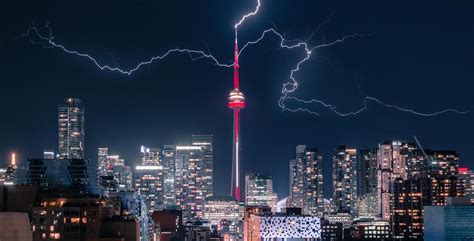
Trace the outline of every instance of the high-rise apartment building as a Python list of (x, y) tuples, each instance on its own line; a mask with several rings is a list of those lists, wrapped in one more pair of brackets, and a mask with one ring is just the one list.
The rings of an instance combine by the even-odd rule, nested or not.
[(192, 135), (192, 146), (202, 146), (202, 173), (203, 193), (205, 193), (205, 198), (213, 196), (214, 191), (213, 178), (213, 135)]
[(247, 173), (245, 176), (245, 206), (264, 206), (271, 207), (273, 212), (276, 212), (277, 196), (273, 189), (273, 182), (270, 176), (267, 176), (259, 174), (251, 173)]
[(425, 178), (410, 178), (405, 180), (401, 178), (394, 179), (392, 186), (392, 207), (391, 214), (392, 212), (391, 220), (392, 234), (394, 238), (406, 240), (411, 239), (420, 240), (423, 236), (423, 206), (431, 205), (432, 201), (431, 184), (429, 179)]
[(463, 180), (464, 184), (465, 192), (465, 196), (470, 198), (472, 203), (474, 203), (474, 174), (473, 170), (469, 170), (469, 169), (464, 167), (460, 167), (459, 169), (460, 179)]
[(108, 148), (98, 148), (98, 176), (99, 184), (103, 194), (107, 196), (112, 192), (131, 191), (133, 187), (132, 182), (132, 173), (130, 167), (125, 165), (124, 159), (122, 159), (117, 155), (108, 155)]
[(356, 215), (356, 210), (355, 210), (357, 198), (357, 185), (356, 168), (357, 150), (354, 148), (349, 148), (345, 146), (340, 146), (336, 148), (333, 158), (333, 212), (340, 213), (349, 213), (352, 215)]
[(162, 152), (163, 174), (163, 194), (164, 204), (165, 208), (170, 208), (176, 205), (175, 190), (175, 169), (176, 171), (175, 162), (176, 147), (173, 145), (164, 145)]
[(213, 194), (212, 159), (213, 161), (212, 136), (207, 136), (205, 139), (203, 135), (199, 137), (201, 138), (193, 137), (193, 145), (180, 145), (176, 146), (175, 160), (175, 182), (176, 204), (182, 208), (183, 212), (183, 218), (189, 220), (203, 217), (204, 202), (206, 198), (211, 197)]
[(406, 157), (401, 154), (404, 144), (400, 141), (386, 141), (379, 145), (377, 153), (378, 175), (378, 183), (377, 187), (378, 199), (378, 205), (380, 208), (380, 216), (383, 220), (390, 221), (391, 211), (391, 200), (392, 184), (395, 179), (400, 178), (406, 180), (407, 176)]
[(290, 160), (289, 171), (289, 189), (290, 207), (296, 207), (303, 208), (304, 204), (304, 198), (305, 194), (304, 189), (305, 191), (304, 172), (306, 163), (305, 162), (304, 154), (306, 146), (302, 145), (296, 146), (296, 159)]
[(66, 98), (64, 103), (58, 106), (58, 120), (59, 154), (59, 159), (84, 159), (84, 138), (85, 134), (84, 127), (84, 107), (83, 107), (80, 99), (74, 98)]
[(323, 181), (323, 170), (322, 157), (317, 149), (313, 148), (308, 148), (304, 145), (298, 145), (296, 148), (296, 159), (290, 161), (290, 207), (298, 207), (302, 208), (304, 214), (313, 215), (322, 217), (324, 210)]
[(148, 210), (151, 214), (154, 211), (158, 211), (163, 209), (163, 168), (160, 153), (161, 155), (161, 150), (157, 148), (149, 148), (142, 146), (140, 150), (141, 154), (141, 165), (136, 166), (135, 171), (135, 189), (144, 199)]
[(360, 196), (365, 194), (377, 192), (377, 174), (378, 170), (377, 161), (377, 149), (364, 149), (360, 150), (359, 149), (357, 163), (358, 161), (357, 170), (357, 195)]
[(111, 166), (108, 162), (108, 148), (98, 148), (98, 173), (99, 177), (102, 176), (107, 176), (108, 172), (108, 168)]

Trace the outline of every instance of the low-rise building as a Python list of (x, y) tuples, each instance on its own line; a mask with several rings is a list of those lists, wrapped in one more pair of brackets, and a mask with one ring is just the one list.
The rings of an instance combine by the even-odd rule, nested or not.
[(451, 240), (474, 240), (474, 207), (470, 202), (469, 198), (452, 198), (448, 197), (446, 201), (447, 206), (424, 206), (424, 239), (432, 241)]
[(353, 232), (352, 237), (356, 239), (371, 240), (390, 240), (390, 222), (381, 220), (380, 221), (370, 220), (358, 220), (354, 222), (353, 228)]
[(6, 241), (10, 240), (15, 241), (32, 241), (32, 234), (30, 222), (27, 213), (13, 212), (0, 212), (0, 240), (4, 240)]
[(316, 240), (321, 238), (321, 225), (320, 218), (315, 216), (299, 215), (273, 214), (263, 214), (261, 215), (250, 215), (249, 226), (250, 228), (248, 237), (245, 239), (248, 241), (275, 240), (286, 240), (290, 239), (295, 241), (300, 240)]

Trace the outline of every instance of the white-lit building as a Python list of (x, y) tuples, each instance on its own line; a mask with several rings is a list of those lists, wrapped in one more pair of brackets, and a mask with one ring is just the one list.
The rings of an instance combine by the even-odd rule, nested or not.
[(290, 161), (290, 191), (289, 189), (290, 197), (290, 203), (289, 207), (298, 207), (302, 209), (304, 214), (322, 216), (324, 211), (323, 180), (323, 168), (322, 157), (316, 148), (308, 148), (304, 145), (298, 145), (296, 148), (296, 159)]
[(332, 198), (333, 206), (333, 212), (338, 213), (349, 213), (354, 216), (356, 212), (355, 208), (356, 206), (357, 196), (357, 183), (356, 168), (357, 150), (354, 148), (348, 148), (345, 146), (340, 146), (335, 149), (333, 160), (333, 200)]
[(259, 174), (247, 173), (245, 176), (245, 206), (266, 206), (272, 208), (272, 212), (276, 212), (277, 204), (277, 195), (273, 189), (273, 183), (271, 177)]
[(175, 185), (176, 203), (183, 211), (183, 219), (186, 220), (198, 219), (203, 217), (204, 204), (204, 200), (213, 195), (213, 171), (212, 164), (213, 160), (212, 137), (209, 135), (205, 136), (193, 136), (193, 145), (176, 145), (175, 162)]
[(99, 184), (104, 195), (108, 196), (111, 192), (130, 191), (133, 189), (132, 176), (131, 168), (125, 165), (124, 159), (123, 159), (118, 155), (108, 155), (108, 148), (98, 148), (98, 174)]
[(84, 126), (84, 107), (83, 107), (80, 99), (74, 98), (66, 98), (64, 103), (60, 104), (58, 107), (58, 125), (59, 159), (84, 159), (84, 139), (85, 135)]
[(326, 213), (324, 217), (328, 222), (332, 224), (341, 223), (343, 224), (343, 228), (346, 229), (350, 228), (352, 224), (353, 220), (353, 217), (348, 213)]
[(321, 239), (321, 221), (319, 217), (312, 216), (296, 215), (275, 214), (273, 215), (250, 215), (248, 235), (246, 241), (278, 240), (290, 240), (294, 241), (313, 240), (315, 241)]
[(204, 214), (203, 218), (209, 221), (210, 224), (216, 226), (219, 232), (224, 233), (230, 233), (239, 234), (241, 230), (244, 208), (240, 203), (231, 197), (210, 197), (206, 199), (204, 207)]
[(175, 173), (176, 167), (175, 161), (176, 147), (173, 145), (164, 145), (162, 150), (163, 176), (163, 198), (165, 208), (171, 208), (176, 205), (175, 190)]
[(378, 188), (377, 192), (378, 198), (378, 205), (380, 208), (380, 217), (384, 220), (390, 220), (391, 214), (391, 183), (398, 178), (407, 179), (407, 173), (406, 158), (401, 154), (404, 144), (400, 141), (386, 141), (379, 145), (377, 156), (377, 163), (379, 167), (378, 176)]
[(135, 166), (135, 189), (144, 200), (148, 210), (150, 213), (154, 211), (159, 211), (163, 209), (163, 168), (160, 155), (161, 150), (157, 148), (149, 148), (142, 146), (140, 150), (141, 154), (141, 165)]
[(353, 237), (357, 239), (370, 240), (388, 240), (390, 237), (390, 223), (387, 221), (376, 221), (372, 220), (368, 221), (359, 220), (354, 223), (353, 232)]
[(379, 217), (380, 213), (380, 209), (378, 205), (378, 197), (376, 192), (372, 193), (367, 193), (362, 195), (357, 198), (356, 207), (357, 213), (357, 217), (369, 217), (374, 218)]

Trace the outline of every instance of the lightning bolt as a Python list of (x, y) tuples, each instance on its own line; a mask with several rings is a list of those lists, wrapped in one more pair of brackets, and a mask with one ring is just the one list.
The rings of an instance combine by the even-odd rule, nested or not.
[(239, 29), (237, 28), (249, 17), (253, 16), (257, 14), (260, 8), (261, 4), (260, 0), (257, 0), (257, 5), (254, 11), (247, 14), (242, 17), (234, 26), (235, 29)]
[[(283, 83), (281, 94), (282, 94), (278, 101), (278, 105), (283, 111), (296, 112), (305, 112), (314, 115), (320, 115), (320, 113), (305, 107), (291, 108), (286, 105), (287, 100), (306, 105), (311, 104), (318, 105), (330, 111), (339, 116), (344, 117), (357, 115), (368, 109), (368, 103), (372, 102), (391, 109), (420, 116), (429, 117), (447, 113), (465, 114), (469, 111), (461, 111), (451, 108), (429, 113), (420, 112), (412, 109), (386, 103), (377, 98), (369, 96), (364, 97), (362, 103), (362, 107), (353, 111), (347, 112), (339, 112), (336, 107), (321, 100), (317, 99), (304, 100), (293, 95), (298, 88), (299, 84), (295, 76), (301, 69), (305, 62), (311, 59), (313, 54), (319, 49), (326, 48), (341, 44), (350, 38), (363, 37), (370, 35), (354, 34), (344, 36), (331, 42), (310, 46), (309, 43), (318, 32), (322, 26), (329, 23), (330, 17), (326, 21), (322, 22), (310, 36), (307, 40), (300, 40), (296, 39), (292, 40), (285, 39), (283, 35), (274, 28), (267, 29), (263, 31), (260, 37), (243, 45), (239, 53), (239, 57), (248, 47), (260, 43), (267, 35), (272, 34), (279, 39), (281, 48), (290, 50), (295, 49), (302, 49), (305, 53), (304, 57), (297, 62), (295, 66), (290, 72), (287, 82)], [(28, 37), (32, 36), (36, 37), (39, 41), (30, 39), (31, 44), (39, 44), (45, 48), (57, 48), (67, 53), (88, 59), (101, 70), (107, 70), (123, 74), (130, 75), (144, 66), (163, 59), (173, 54), (179, 53), (189, 55), (190, 59), (194, 61), (200, 59), (208, 59), (215, 65), (219, 67), (233, 67), (233, 64), (228, 64), (222, 63), (210, 53), (200, 50), (181, 48), (170, 49), (160, 55), (155, 56), (145, 61), (139, 63), (134, 67), (128, 70), (116, 67), (100, 64), (93, 56), (74, 50), (70, 50), (63, 45), (55, 42), (51, 29), (47, 23), (48, 35), (44, 35), (35, 27), (30, 27), (21, 37)], [(251, 12), (244, 15), (234, 26), (236, 30), (245, 22), (247, 18), (257, 15), (261, 6), (260, 0), (257, 0), (256, 8)]]
[(147, 60), (139, 63), (134, 67), (130, 69), (124, 69), (117, 67), (106, 65), (100, 64), (95, 58), (88, 54), (82, 53), (75, 50), (71, 50), (67, 48), (63, 45), (55, 42), (52, 33), (50, 26), (46, 23), (46, 27), (48, 31), (48, 35), (47, 36), (43, 34), (35, 27), (29, 27), (25, 33), (19, 37), (22, 38), (32, 36), (36, 37), (39, 41), (29, 39), (31, 43), (43, 46), (45, 48), (56, 48), (61, 50), (66, 53), (78, 56), (90, 60), (94, 64), (101, 70), (107, 70), (123, 74), (130, 75), (144, 66), (152, 63), (156, 61), (162, 60), (171, 55), (176, 53), (180, 53), (189, 55), (191, 60), (195, 61), (203, 58), (210, 59), (213, 64), (220, 67), (232, 67), (234, 64), (225, 64), (220, 62), (211, 54), (205, 52), (201, 50), (196, 50), (184, 48), (178, 48), (170, 49), (163, 53), (164, 54), (154, 56)]

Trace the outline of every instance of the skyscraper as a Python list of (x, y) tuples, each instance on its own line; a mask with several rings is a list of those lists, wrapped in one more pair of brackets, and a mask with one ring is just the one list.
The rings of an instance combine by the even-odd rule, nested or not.
[(234, 114), (233, 123), (233, 144), (232, 167), (231, 192), (231, 196), (233, 196), (236, 200), (240, 200), (241, 192), (240, 188), (241, 184), (242, 167), (240, 151), (240, 109), (245, 108), (245, 98), (243, 93), (239, 89), (239, 69), (238, 56), (239, 54), (237, 36), (237, 29), (235, 29), (235, 35), (234, 58), (234, 89), (230, 92), (228, 100), (228, 107), (232, 109)]
[(98, 173), (100, 188), (102, 189), (102, 193), (107, 196), (112, 192), (128, 191), (132, 191), (132, 175), (130, 167), (125, 165), (124, 159), (122, 159), (117, 155), (108, 155), (108, 148), (98, 148)]
[(59, 159), (84, 159), (84, 138), (85, 134), (84, 129), (84, 108), (81, 103), (81, 100), (76, 98), (66, 98), (64, 103), (58, 106), (58, 120), (59, 154)]
[(349, 213), (353, 215), (355, 214), (355, 210), (357, 194), (356, 167), (357, 150), (354, 148), (348, 148), (345, 146), (340, 146), (336, 148), (333, 159), (333, 204), (334, 212)]
[(460, 176), (463, 181), (464, 181), (465, 191), (465, 195), (470, 198), (472, 203), (474, 203), (474, 174), (473, 170), (469, 170), (469, 169), (464, 167), (460, 167), (459, 170)]
[(192, 146), (201, 146), (203, 154), (202, 159), (202, 168), (203, 174), (202, 178), (203, 188), (203, 193), (206, 193), (206, 197), (213, 196), (214, 192), (213, 177), (213, 135), (192, 135)]
[(135, 183), (135, 188), (140, 195), (144, 198), (147, 208), (149, 212), (158, 211), (163, 209), (163, 168), (160, 155), (161, 150), (157, 148), (149, 148), (141, 146), (140, 150), (141, 154), (141, 165), (136, 166), (135, 171), (136, 176)]
[(359, 151), (358, 156), (357, 163), (358, 161), (357, 170), (357, 184), (358, 189), (357, 192), (358, 196), (360, 196), (369, 193), (375, 193), (377, 190), (377, 172), (378, 168), (377, 163), (377, 149), (363, 149)]
[(304, 205), (305, 187), (305, 183), (304, 172), (306, 164), (304, 154), (306, 147), (305, 145), (298, 145), (296, 148), (296, 159), (290, 160), (290, 164), (289, 169), (290, 170), (289, 177), (290, 178), (289, 183), (289, 189), (290, 207), (298, 207), (303, 209)]
[(395, 179), (399, 178), (406, 179), (407, 175), (406, 161), (402, 154), (401, 156), (402, 142), (400, 141), (386, 141), (379, 145), (377, 156), (377, 163), (379, 168), (378, 173), (378, 183), (377, 187), (378, 199), (381, 215), (380, 216), (383, 220), (390, 221), (391, 211), (391, 200), (392, 184)]
[(98, 148), (98, 173), (99, 177), (102, 176), (106, 176), (108, 167), (110, 166), (108, 162), (108, 148)]
[(162, 150), (163, 168), (163, 188), (164, 204), (165, 208), (170, 208), (176, 205), (175, 190), (175, 169), (176, 171), (175, 161), (176, 147), (173, 145), (164, 145)]
[(180, 145), (176, 146), (175, 160), (176, 160), (175, 184), (176, 202), (178, 206), (180, 206), (183, 211), (183, 218), (189, 220), (203, 217), (204, 203), (205, 199), (213, 195), (213, 183), (212, 170), (207, 170), (212, 167), (212, 161), (213, 157), (212, 146), (212, 136), (208, 136), (205, 139), (196, 137), (193, 138), (193, 145)]
[(308, 148), (304, 145), (298, 145), (296, 148), (296, 159), (290, 161), (290, 207), (298, 207), (302, 208), (304, 214), (322, 216), (324, 211), (323, 180), (323, 170), (322, 157), (316, 148)]
[(245, 176), (245, 206), (266, 206), (272, 208), (272, 212), (276, 212), (277, 196), (273, 189), (273, 183), (271, 177), (259, 174), (247, 173)]
[(405, 180), (401, 178), (394, 179), (392, 186), (392, 214), (391, 219), (392, 233), (394, 237), (400, 240), (411, 239), (422, 239), (423, 235), (423, 206), (429, 206), (432, 202), (431, 185), (430, 180), (425, 178), (409, 179)]

